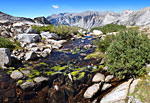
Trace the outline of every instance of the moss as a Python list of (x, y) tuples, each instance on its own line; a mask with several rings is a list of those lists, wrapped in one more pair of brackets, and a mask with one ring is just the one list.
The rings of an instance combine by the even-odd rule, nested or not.
[(34, 78), (35, 76), (31, 74), (30, 73), (29, 78)]
[(55, 66), (50, 69), (52, 69), (56, 71), (60, 71), (65, 70), (69, 67), (67, 66), (62, 66), (64, 67), (59, 66)]
[(104, 66), (102, 65), (98, 65), (100, 66), (95, 66), (92, 68), (92, 72), (95, 72), (102, 71)]
[(56, 74), (56, 72), (50, 71), (49, 72), (45, 72), (46, 75), (49, 76), (51, 75), (52, 76)]
[(85, 76), (85, 72), (81, 72), (83, 73), (80, 73), (78, 79), (80, 79), (84, 77)]
[(37, 64), (37, 66), (50, 66), (46, 63), (44, 62), (40, 62), (42, 63)]
[(20, 68), (20, 71), (29, 70), (26, 68)]
[(78, 52), (73, 51), (72, 54), (76, 54)]
[(92, 59), (90, 58), (101, 59), (105, 57), (105, 55), (101, 52), (96, 50), (94, 53), (90, 54), (83, 59)]
[(22, 84), (23, 82), (23, 80), (19, 80), (18, 79), (17, 84)]
[(27, 82), (33, 82), (35, 80), (33, 79), (28, 79)]
[(73, 76), (76, 76), (80, 71), (75, 71), (71, 72), (72, 77)]
[(12, 72), (12, 70), (10, 70), (6, 73), (11, 74)]

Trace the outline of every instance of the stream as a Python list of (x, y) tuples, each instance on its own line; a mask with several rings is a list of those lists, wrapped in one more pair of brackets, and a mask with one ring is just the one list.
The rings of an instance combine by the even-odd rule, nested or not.
[[(91, 100), (87, 99), (83, 99), (83, 91), (85, 91), (89, 84), (90, 86), (91, 84), (91, 79), (93, 75), (94, 74), (89, 74), (85, 72), (87, 74), (86, 75), (82, 80), (78, 80), (74, 82), (74, 84), (68, 85), (68, 83), (70, 84), (70, 82), (68, 78), (62, 75), (56, 76), (54, 76), (58, 78), (56, 80), (52, 81), (50, 76), (50, 82), (44, 82), (39, 88), (38, 85), (35, 89), (31, 90), (25, 91), (21, 89), (15, 85), (15, 81), (11, 79), (7, 73), (3, 71), (4, 72), (0, 72), (0, 103), (49, 103), (64, 103), (66, 102), (66, 98), (69, 103), (73, 103), (79, 101), (82, 103), (86, 103)], [(71, 40), (64, 44), (64, 46), (59, 50), (53, 50), (51, 54), (45, 58), (44, 59), (40, 59), (36, 61), (31, 61), (24, 64), (22, 65), (29, 65), (33, 67), (35, 70), (37, 64), (42, 63), (40, 62), (48, 64), (49, 67), (70, 65), (74, 65), (80, 67), (85, 67), (97, 65), (101, 62), (94, 59), (89, 59), (85, 60), (84, 58), (88, 55), (94, 52), (96, 47), (94, 46), (93, 41), (97, 39), (91, 36), (85, 36), (87, 37), (77, 39), (75, 40)], [(60, 86), (60, 91), (55, 91), (53, 86), (56, 84)], [(105, 73), (103, 73), (107, 75), (109, 74)], [(114, 85), (119, 85), (115, 83)], [(96, 98), (95, 96), (92, 100)]]

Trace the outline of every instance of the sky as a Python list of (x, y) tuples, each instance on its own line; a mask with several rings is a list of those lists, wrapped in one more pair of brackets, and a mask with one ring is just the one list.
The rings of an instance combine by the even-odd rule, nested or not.
[(45, 16), (45, 17), (49, 16), (53, 14), (64, 13), (75, 13), (87, 11), (109, 11), (111, 10), (115, 12), (120, 12), (120, 11), (128, 9), (129, 10), (140, 10), (141, 8), (150, 7), (150, 0), (0, 0), (0, 11), (14, 16), (24, 17), (35, 18), (33, 17)]

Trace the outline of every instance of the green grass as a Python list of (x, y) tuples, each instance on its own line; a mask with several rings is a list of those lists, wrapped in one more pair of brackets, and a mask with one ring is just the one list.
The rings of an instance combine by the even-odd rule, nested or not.
[(116, 32), (121, 31), (126, 29), (126, 26), (122, 25), (114, 24), (108, 24), (102, 27), (94, 27), (89, 31), (92, 32), (94, 31), (92, 30), (100, 30), (105, 34), (112, 32)]
[(79, 28), (80, 27), (72, 27), (64, 25), (60, 25), (56, 26), (52, 25), (47, 25), (49, 26), (33, 26), (31, 27), (35, 29), (39, 32), (37, 33), (41, 33), (43, 31), (48, 31), (52, 33), (55, 33), (63, 38), (65, 38), (69, 37), (73, 34), (76, 35), (80, 35), (80, 36), (84, 35), (78, 32)]
[(136, 87), (134, 92), (131, 94), (128, 95), (132, 96), (137, 99), (144, 103), (149, 103), (150, 101), (150, 97), (149, 99), (150, 95), (150, 91), (149, 93), (150, 89), (150, 77), (148, 76), (146, 76), (142, 78), (141, 79)]

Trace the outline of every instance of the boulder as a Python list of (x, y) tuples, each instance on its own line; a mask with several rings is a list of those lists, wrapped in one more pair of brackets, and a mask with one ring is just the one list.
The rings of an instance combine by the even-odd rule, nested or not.
[(27, 90), (32, 89), (35, 85), (35, 83), (33, 81), (29, 82), (31, 81), (26, 81), (26, 82), (20, 85), (20, 86), (23, 90)]
[(0, 48), (0, 56), (1, 54), (0, 59), (0, 68), (5, 68), (3, 67), (11, 65), (11, 56), (10, 58), (11, 55), (10, 50), (7, 48)]
[(96, 36), (103, 34), (100, 30), (93, 30), (93, 34), (92, 32), (93, 35), (98, 35)]
[(104, 75), (100, 73), (96, 73), (93, 78), (92, 81), (93, 82), (104, 82), (105, 78), (105, 76)]
[(68, 41), (66, 40), (60, 40), (56, 41), (58, 40), (49, 39), (47, 40), (46, 41), (46, 42), (52, 44), (52, 48), (59, 49), (61, 46), (62, 48), (63, 43), (66, 43)]
[(23, 78), (23, 74), (19, 71), (13, 71), (10, 76), (11, 78), (17, 80)]
[(48, 81), (48, 79), (44, 77), (37, 77), (33, 80), (38, 84), (40, 84), (45, 81)]
[(101, 100), (100, 103), (127, 103), (125, 101), (127, 97), (129, 88), (131, 83), (133, 79), (131, 79), (128, 81), (123, 83), (114, 89), (109, 93), (104, 96)]
[(84, 94), (84, 98), (91, 98), (95, 95), (94, 94), (98, 92), (100, 88), (100, 84), (98, 83), (96, 84), (91, 85), (93, 86), (88, 87), (88, 88), (85, 92)]
[(111, 87), (112, 85), (113, 84), (104, 83), (103, 88), (102, 86), (102, 91), (104, 91)]
[(34, 52), (34, 51), (30, 51), (26, 53), (25, 56), (25, 60), (32, 60), (38, 58), (37, 53)]
[(14, 39), (17, 40), (21, 41), (19, 42), (31, 43), (35, 43), (41, 41), (41, 38), (39, 34), (27, 34), (23, 33), (25, 34), (18, 34), (17, 37), (16, 35)]
[(13, 26), (14, 27), (21, 27), (25, 24), (22, 22), (16, 22), (18, 23), (14, 23)]
[(114, 76), (112, 75), (108, 75), (107, 77), (106, 75), (105, 82), (109, 82), (110, 80), (114, 78)]
[(43, 52), (50, 54), (52, 50), (48, 48), (46, 50), (45, 48)]
[(60, 37), (55, 33), (43, 32), (40, 34), (42, 38), (49, 39), (60, 39)]

